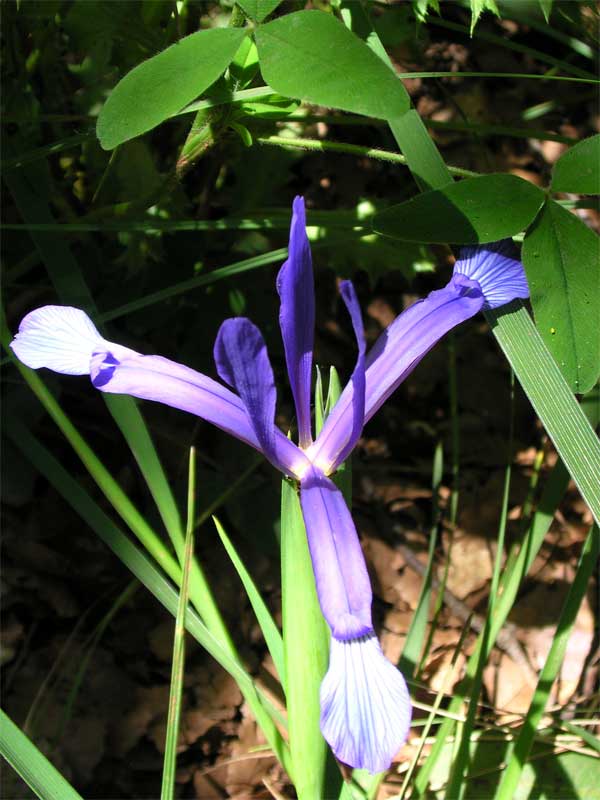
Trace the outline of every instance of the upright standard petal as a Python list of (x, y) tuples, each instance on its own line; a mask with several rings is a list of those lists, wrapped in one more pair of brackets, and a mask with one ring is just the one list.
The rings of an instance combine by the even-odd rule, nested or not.
[(318, 470), (311, 466), (301, 480), (300, 489), (300, 498), (319, 601), (324, 616), (334, 637), (341, 639), (357, 638), (373, 631), (371, 616), (372, 592), (363, 554), (353, 521), (342, 494), (335, 484)]
[(337, 460), (338, 465), (344, 461), (355, 447), (362, 432), (364, 422), (366, 385), (365, 362), (366, 343), (364, 333), (364, 329), (360, 307), (353, 285), (350, 281), (342, 281), (340, 288), (341, 295), (350, 315), (357, 343), (358, 351), (357, 361), (350, 380), (352, 388), (352, 424), (348, 430), (338, 430), (338, 434), (345, 436), (345, 443), (340, 442)]
[(321, 730), (337, 758), (352, 767), (366, 769), (373, 774), (389, 769), (394, 756), (405, 742), (409, 733), (411, 717), (411, 703), (405, 680), (397, 668), (383, 655), (377, 638), (374, 634), (347, 641), (332, 639), (328, 671), (322, 683), (320, 692), (321, 710)]
[[(477, 282), (457, 274), (444, 289), (431, 292), (427, 298), (414, 304), (395, 319), (381, 335), (366, 357), (365, 423), (371, 417), (443, 335), (460, 323), (473, 316), (483, 307), (484, 298)], [(308, 452), (312, 461), (326, 473), (331, 473), (340, 465), (343, 452), (340, 445), (352, 425), (354, 387), (350, 382), (345, 388), (337, 403), (325, 422), (320, 435)]]
[(529, 297), (529, 291), (523, 265), (519, 260), (517, 250), (511, 239), (507, 239), (477, 247), (463, 247), (454, 267), (454, 274), (462, 274), (478, 282), (485, 297), (484, 309), (493, 309), (501, 306), (517, 298), (525, 299)]
[(226, 320), (220, 327), (214, 347), (214, 356), (219, 376), (237, 391), (247, 411), (250, 422), (263, 451), (271, 460), (274, 456), (276, 431), (275, 420), (276, 391), (272, 368), (268, 356), (264, 339), (256, 326), (246, 318), (239, 317)]
[(44, 367), (63, 374), (80, 375), (89, 374), (91, 357), (94, 350), (102, 347), (105, 341), (85, 312), (80, 309), (68, 306), (48, 305), (34, 310), (25, 316), (21, 322), (17, 333), (10, 346), (21, 362), (30, 368), (37, 369)]
[(296, 409), (300, 447), (307, 448), (312, 441), (310, 408), (311, 404), (311, 381), (315, 318), (315, 307), (313, 273), (310, 247), (306, 233), (305, 211), (303, 197), (296, 197), (293, 204), (293, 211), (290, 232), (288, 257), (278, 274), (277, 287), (281, 302), (279, 316), (288, 372)]

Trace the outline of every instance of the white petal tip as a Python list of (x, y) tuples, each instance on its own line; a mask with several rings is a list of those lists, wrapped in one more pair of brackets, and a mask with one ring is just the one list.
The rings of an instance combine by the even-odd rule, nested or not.
[(76, 375), (89, 374), (92, 354), (99, 346), (104, 346), (104, 341), (87, 315), (80, 309), (67, 306), (48, 305), (34, 310), (25, 316), (20, 325), (17, 333), (10, 346), (20, 361), (30, 368), (37, 369), (44, 367), (63, 374)]
[(365, 769), (374, 774), (388, 769), (395, 755), (405, 742), (410, 729), (411, 713), (410, 698), (404, 678), (394, 665), (383, 655), (377, 638), (372, 635), (346, 641), (332, 638), (329, 669), (321, 685), (321, 730), (337, 758), (351, 767)]

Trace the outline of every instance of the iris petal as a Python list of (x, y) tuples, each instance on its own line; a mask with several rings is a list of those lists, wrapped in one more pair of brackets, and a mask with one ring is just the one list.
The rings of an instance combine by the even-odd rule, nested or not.
[(250, 422), (263, 451), (270, 459), (274, 457), (276, 432), (275, 419), (276, 391), (273, 373), (264, 340), (258, 328), (247, 319), (242, 317), (226, 320), (220, 327), (214, 347), (214, 358), (220, 377), (237, 391), (247, 411)]
[(484, 309), (493, 309), (501, 306), (517, 298), (525, 299), (530, 296), (524, 269), (518, 258), (516, 247), (510, 239), (500, 241), (477, 247), (463, 247), (454, 267), (454, 274), (462, 274), (478, 282), (483, 292), (485, 299)]
[(315, 578), (318, 598), (324, 616), (334, 636), (345, 639), (355, 638), (372, 631), (371, 609), (372, 595), (370, 582), (358, 536), (352, 518), (342, 494), (335, 484), (312, 466), (302, 478), (300, 488), (300, 499)]
[(18, 332), (10, 345), (19, 359), (30, 368), (37, 369), (44, 367), (63, 374), (80, 375), (89, 374), (91, 357), (95, 349), (103, 348), (105, 341), (85, 312), (80, 309), (68, 306), (48, 305), (34, 310), (25, 316), (20, 324)]
[(372, 773), (378, 773), (389, 768), (395, 754), (406, 741), (410, 727), (411, 713), (410, 697), (403, 676), (382, 653), (378, 640), (374, 635), (343, 641), (332, 638), (329, 668), (321, 686), (321, 730), (337, 758), (352, 767), (365, 769)]
[(277, 277), (277, 288), (281, 301), (279, 318), (289, 378), (295, 403), (298, 426), (300, 447), (307, 448), (312, 441), (310, 408), (311, 402), (311, 380), (315, 319), (315, 306), (313, 273), (311, 253), (306, 231), (305, 211), (303, 197), (296, 197), (294, 201), (289, 243), (289, 254)]

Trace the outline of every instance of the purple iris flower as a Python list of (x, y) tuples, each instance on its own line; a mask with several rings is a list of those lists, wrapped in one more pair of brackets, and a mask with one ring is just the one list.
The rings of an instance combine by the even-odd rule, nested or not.
[(320, 604), (332, 634), (329, 668), (321, 687), (321, 730), (336, 756), (345, 764), (375, 773), (386, 770), (408, 735), (412, 711), (403, 675), (384, 657), (374, 631), (371, 614), (372, 591), (357, 532), (343, 496), (330, 477), (355, 447), (365, 423), (443, 335), (484, 308), (494, 308), (529, 294), (524, 272), (509, 242), (463, 249), (448, 285), (407, 309), (385, 330), (367, 355), (359, 303), (350, 280), (341, 283), (341, 294), (350, 316), (359, 351), (353, 374), (317, 438), (313, 441), (310, 408), (315, 308), (311, 253), (306, 234), (304, 200), (298, 196), (294, 201), (288, 256), (276, 280), (280, 299), (280, 323), (298, 423), (299, 445), (292, 442), (275, 425), (276, 388), (266, 346), (259, 330), (246, 318), (227, 319), (219, 330), (214, 349), (217, 372), (230, 389), (204, 375), (161, 356), (146, 356), (104, 339), (82, 309), (50, 305), (32, 311), (23, 320), (11, 346), (20, 360), (31, 368), (47, 367), (63, 374), (89, 375), (97, 390), (160, 402), (199, 416), (262, 452), (277, 469), (299, 483), (302, 509)]

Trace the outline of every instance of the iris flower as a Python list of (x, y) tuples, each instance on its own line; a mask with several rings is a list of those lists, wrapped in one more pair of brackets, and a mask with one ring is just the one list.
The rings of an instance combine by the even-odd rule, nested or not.
[(320, 605), (331, 632), (330, 662), (320, 690), (322, 733), (340, 762), (375, 773), (387, 769), (409, 733), (411, 705), (404, 677), (382, 653), (371, 617), (372, 591), (357, 532), (343, 496), (330, 477), (356, 446), (364, 425), (419, 362), (445, 333), (485, 308), (495, 308), (529, 293), (522, 266), (512, 253), (510, 242), (463, 249), (448, 285), (408, 308), (389, 325), (367, 355), (360, 307), (351, 281), (342, 281), (340, 290), (356, 336), (358, 355), (352, 376), (315, 440), (312, 434), (310, 407), (315, 315), (312, 261), (306, 233), (303, 198), (294, 199), (288, 258), (279, 272), (280, 323), (298, 427), (298, 445), (275, 426), (276, 388), (266, 346), (259, 330), (246, 318), (227, 319), (221, 326), (213, 349), (217, 372), (223, 383), (166, 358), (142, 354), (104, 339), (82, 309), (52, 305), (33, 310), (23, 320), (11, 347), (20, 360), (30, 368), (46, 367), (63, 374), (90, 375), (93, 386), (102, 391), (155, 401), (195, 414), (259, 450), (281, 473), (297, 481)]

